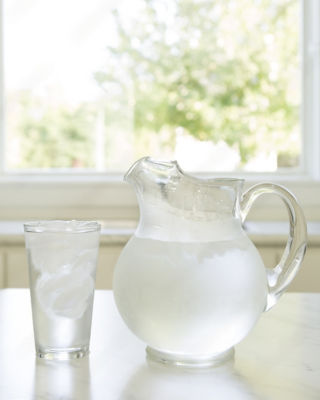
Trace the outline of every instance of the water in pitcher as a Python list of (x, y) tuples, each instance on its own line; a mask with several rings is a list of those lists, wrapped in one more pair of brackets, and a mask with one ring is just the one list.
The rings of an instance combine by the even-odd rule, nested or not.
[(126, 322), (137, 335), (152, 347), (162, 351), (186, 354), (213, 354), (227, 350), (242, 339), (255, 323), (265, 306), (267, 295), (267, 279), (264, 265), (259, 254), (254, 246), (244, 234), (230, 240), (218, 240), (206, 242), (173, 242), (144, 238), (133, 236), (120, 256), (115, 272), (114, 283), (117, 305)]

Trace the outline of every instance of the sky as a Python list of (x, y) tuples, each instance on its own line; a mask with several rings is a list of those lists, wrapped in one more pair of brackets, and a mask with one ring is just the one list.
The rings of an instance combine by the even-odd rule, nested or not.
[[(22, 89), (31, 89), (39, 95), (45, 95), (48, 88), (58, 88), (70, 102), (79, 102), (93, 99), (102, 94), (93, 78), (93, 73), (100, 70), (106, 62), (106, 47), (115, 42), (116, 38), (115, 30), (110, 11), (115, 4), (121, 5), (121, 1), (105, 0), (7, 0), (4, 4), (4, 48), (5, 70), (5, 84), (7, 92)], [(134, 2), (127, 2), (126, 8), (129, 14)]]

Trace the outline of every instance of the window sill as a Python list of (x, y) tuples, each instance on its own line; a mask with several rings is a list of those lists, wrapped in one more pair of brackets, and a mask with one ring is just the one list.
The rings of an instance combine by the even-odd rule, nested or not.
[[(135, 194), (130, 185), (126, 184), (120, 176), (92, 175), (88, 176), (75, 176), (51, 177), (39, 176), (31, 177), (8, 179), (11, 177), (0, 178), (0, 220), (58, 219), (80, 219), (117, 220), (137, 220), (139, 213)], [(308, 179), (290, 179), (286, 180), (280, 176), (267, 177), (263, 175), (255, 179), (246, 176), (245, 189), (259, 182), (266, 181), (273, 182), (287, 187), (297, 198), (303, 208), (307, 221), (320, 221), (320, 181)], [(250, 212), (247, 220), (287, 221), (287, 211), (281, 200), (275, 196), (266, 195), (259, 198)]]

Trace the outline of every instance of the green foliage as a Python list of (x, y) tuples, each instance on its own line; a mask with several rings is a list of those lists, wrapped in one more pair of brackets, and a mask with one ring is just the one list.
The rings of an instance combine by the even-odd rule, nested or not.
[(238, 1), (210, 0), (169, 0), (165, 1), (142, 0), (136, 16), (129, 18), (125, 9), (114, 10), (113, 14), (117, 28), (118, 45), (108, 49), (108, 67), (95, 76), (108, 92), (109, 85), (119, 85), (119, 93), (127, 96), (124, 77), (130, 77), (134, 102), (134, 132), (137, 139), (156, 134), (159, 138), (165, 128), (169, 134), (171, 147), (175, 146), (175, 134), (178, 128), (200, 140), (223, 141), (238, 148), (243, 164), (264, 146), (268, 149), (276, 148), (284, 152), (296, 144), (288, 141), (288, 137), (297, 133), (299, 107), (297, 75), (298, 67), (297, 36), (297, 1), (245, 0)]
[(104, 153), (107, 159), (104, 165), (108, 168), (123, 168), (123, 158), (127, 157), (124, 148), (133, 149), (130, 157), (135, 158), (147, 154), (151, 145), (160, 149), (162, 155), (175, 149), (177, 133), (182, 132), (199, 140), (216, 142), (223, 141), (239, 152), (243, 167), (256, 153), (278, 151), (278, 165), (289, 166), (296, 165), (299, 152), (299, 91), (298, 28), (297, 24), (298, 0), (137, 0), (135, 12), (128, 11), (127, 2), (112, 12), (117, 40), (115, 45), (107, 48), (106, 67), (95, 73), (95, 80), (104, 90), (104, 96), (100, 103), (85, 103), (73, 106), (57, 102), (53, 104), (47, 103), (30, 92), (20, 92), (14, 101), (18, 108), (11, 113), (11, 129), (19, 140), (20, 161), (14, 165), (19, 168), (93, 168), (97, 165), (95, 160), (97, 119), (102, 110), (105, 126)]
[(93, 151), (94, 140), (91, 136), (93, 132), (92, 127), (94, 119), (94, 112), (88, 105), (83, 104), (73, 110), (64, 106), (56, 107), (50, 107), (50, 104), (42, 104), (35, 96), (31, 96), (29, 92), (21, 93), (17, 102), (20, 106), (20, 118), (17, 130), (20, 136), (20, 146), (23, 150), (22, 167), (27, 168), (94, 168)]

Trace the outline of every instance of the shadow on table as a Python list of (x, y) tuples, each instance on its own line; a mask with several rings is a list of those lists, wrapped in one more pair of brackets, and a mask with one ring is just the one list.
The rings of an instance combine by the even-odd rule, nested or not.
[(191, 400), (199, 399), (203, 400), (222, 399), (235, 399), (239, 400), (250, 399), (262, 399), (254, 391), (250, 384), (234, 370), (234, 361), (215, 368), (203, 370), (182, 370), (174, 367), (170, 367), (148, 361), (145, 365), (139, 368), (131, 377), (121, 394), (120, 400), (136, 399), (143, 400), (174, 400), (178, 399)]
[(86, 358), (75, 360), (51, 361), (40, 359), (35, 359), (33, 390), (33, 399), (39, 399), (53, 400), (58, 399), (70, 400), (79, 399), (91, 399), (90, 374), (90, 361), (89, 357), (84, 357)]

